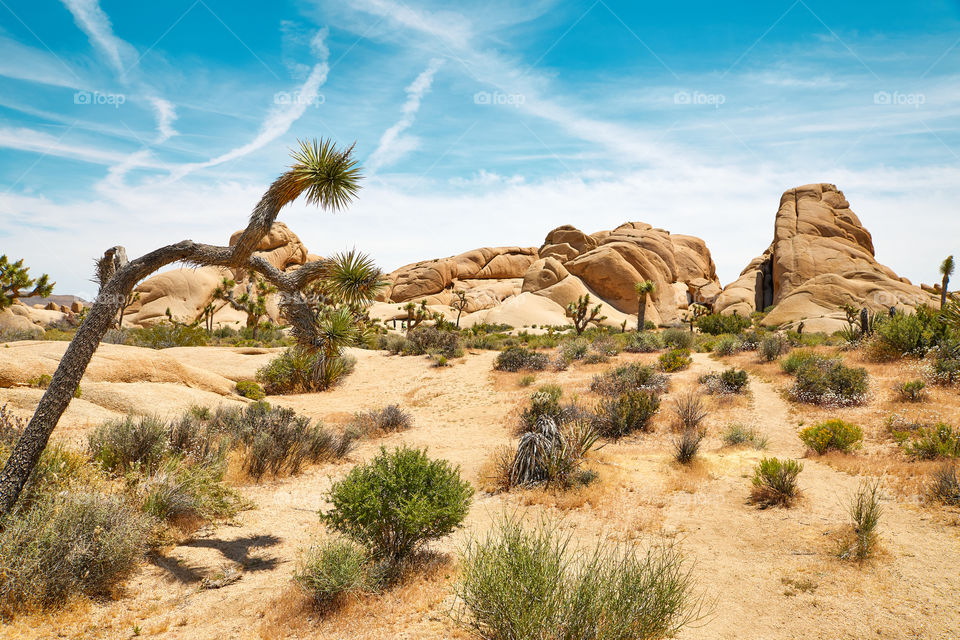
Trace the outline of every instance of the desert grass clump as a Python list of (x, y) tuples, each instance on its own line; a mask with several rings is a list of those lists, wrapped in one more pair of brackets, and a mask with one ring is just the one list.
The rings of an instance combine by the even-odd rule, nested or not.
[(960, 479), (958, 479), (956, 464), (952, 463), (944, 463), (933, 472), (931, 480), (928, 485), (927, 492), (930, 499), (939, 503), (952, 506), (960, 506)]
[(354, 370), (356, 360), (350, 355), (340, 355), (325, 357), (322, 352), (311, 353), (301, 347), (290, 347), (258, 371), (256, 375), (268, 395), (308, 393), (327, 390), (340, 382)]
[(63, 605), (74, 594), (94, 596), (105, 595), (131, 573), (143, 556), (152, 522), (149, 518), (130, 507), (119, 495), (66, 491), (46, 495), (25, 509), (19, 510), (0, 521), (0, 614), (7, 618), (15, 613)]
[(266, 396), (266, 394), (261, 386), (254, 381), (242, 380), (236, 383), (235, 387), (238, 394), (246, 398), (256, 401), (263, 400)]
[(441, 356), (449, 359), (463, 356), (463, 350), (458, 333), (451, 331), (444, 331), (431, 326), (423, 325), (410, 330), (407, 334), (403, 350), (404, 355), (428, 355)]
[(460, 470), (444, 460), (431, 460), (424, 450), (400, 447), (391, 451), (381, 448), (380, 452), (372, 461), (354, 467), (347, 476), (333, 485), (326, 496), (332, 507), (321, 515), (322, 522), (359, 544), (375, 558), (396, 567), (425, 544), (448, 535), (461, 526), (471, 504), (473, 489), (460, 475)]
[(523, 376), (522, 376), (518, 382), (519, 386), (527, 387), (533, 384), (536, 380), (536, 376), (533, 374), (528, 374)]
[(674, 399), (673, 409), (675, 416), (676, 431), (701, 431), (703, 422), (709, 414), (709, 412), (704, 403), (701, 395), (695, 391), (690, 391)]
[(772, 362), (776, 360), (789, 349), (789, 342), (782, 336), (778, 334), (764, 336), (760, 341), (758, 350), (761, 360), (765, 362)]
[(646, 331), (632, 334), (626, 344), (624, 350), (629, 353), (650, 353), (658, 351), (664, 348), (664, 342), (662, 338), (659, 334), (654, 332)]
[(903, 442), (904, 450), (907, 456), (915, 460), (930, 460), (955, 458), (960, 457), (960, 429), (956, 430), (948, 424), (942, 422), (935, 425), (918, 427), (910, 439)]
[(329, 608), (337, 605), (349, 594), (375, 591), (379, 585), (379, 578), (376, 567), (368, 551), (351, 541), (338, 538), (333, 538), (311, 547), (304, 552), (294, 573), (294, 580), (303, 591), (312, 598), (315, 604), (321, 608)]
[(494, 364), (494, 369), (500, 371), (516, 372), (521, 370), (540, 371), (546, 369), (550, 362), (550, 357), (546, 354), (537, 352), (523, 347), (515, 346), (507, 349), (498, 354)]
[(825, 359), (812, 350), (808, 349), (793, 349), (786, 357), (781, 360), (780, 365), (781, 369), (786, 373), (794, 375), (802, 368), (813, 362)]
[(648, 431), (650, 427), (650, 421), (659, 410), (661, 402), (657, 394), (647, 391), (629, 391), (616, 396), (606, 397), (600, 400), (595, 409), (594, 425), (601, 436), (607, 438), (616, 439), (637, 431)]
[(755, 469), (752, 481), (751, 501), (763, 508), (774, 506), (791, 507), (800, 494), (797, 478), (803, 468), (803, 464), (793, 459), (782, 460), (775, 458), (763, 458)]
[(683, 465), (690, 465), (696, 457), (699, 450), (700, 445), (706, 434), (705, 430), (687, 429), (679, 437), (674, 440), (674, 457), (677, 462)]
[(196, 324), (186, 324), (174, 322), (162, 322), (149, 327), (132, 329), (127, 332), (127, 341), (136, 346), (159, 349), (178, 347), (205, 346), (208, 342), (208, 335), (203, 327)]
[(148, 473), (155, 469), (163, 460), (169, 452), (168, 441), (169, 432), (166, 423), (156, 416), (127, 416), (123, 419), (106, 422), (95, 429), (88, 437), (88, 449), (93, 460), (108, 472), (125, 473), (135, 468)]
[(695, 584), (688, 563), (676, 545), (665, 543), (645, 550), (633, 544), (619, 545), (602, 542), (591, 548), (574, 548), (569, 534), (562, 533), (553, 525), (544, 521), (525, 529), (517, 519), (504, 517), (484, 537), (471, 540), (460, 554), (461, 577), (456, 587), (462, 623), (477, 637), (489, 640), (507, 640), (535, 638), (542, 640), (617, 640), (670, 637), (700, 616), (700, 601), (694, 592)]
[(726, 334), (718, 337), (711, 345), (711, 351), (715, 354), (722, 357), (731, 356), (742, 350), (743, 344), (741, 340), (736, 335)]
[(667, 376), (656, 372), (653, 367), (637, 363), (633, 363), (617, 367), (595, 376), (591, 383), (591, 391), (606, 396), (618, 395), (629, 391), (642, 390), (657, 393), (664, 393), (669, 387), (670, 382)]
[(568, 363), (583, 360), (590, 354), (590, 342), (585, 338), (579, 337), (563, 343), (558, 350), (558, 356), (564, 361)]
[(515, 454), (510, 464), (507, 477), (507, 487), (549, 485), (561, 489), (567, 489), (577, 484), (586, 484), (591, 476), (585, 476), (581, 469), (584, 458), (595, 446), (599, 438), (599, 433), (589, 419), (578, 416), (564, 420), (541, 419), (535, 427), (522, 435)]
[(851, 522), (850, 534), (840, 540), (838, 554), (843, 559), (852, 559), (862, 562), (874, 554), (878, 545), (878, 539), (877, 530), (883, 509), (880, 503), (881, 497), (880, 480), (864, 480), (851, 498), (848, 508)]
[(799, 436), (806, 446), (817, 453), (822, 454), (832, 450), (848, 453), (859, 445), (863, 437), (863, 433), (860, 427), (839, 419), (833, 419), (806, 428), (801, 431)]
[(411, 415), (405, 411), (397, 404), (391, 404), (381, 408), (356, 413), (347, 430), (350, 435), (356, 437), (369, 437), (375, 435), (380, 435), (408, 430), (412, 427), (413, 420)]
[(926, 383), (922, 380), (914, 380), (912, 381), (906, 381), (898, 383), (894, 388), (898, 398), (902, 402), (908, 402), (917, 403), (924, 402), (929, 398), (926, 389)]
[(748, 444), (756, 449), (765, 449), (768, 444), (768, 438), (752, 428), (739, 424), (732, 424), (725, 429), (720, 436), (726, 446), (736, 446), (744, 444)]
[(746, 389), (749, 383), (749, 375), (745, 370), (734, 367), (723, 371), (719, 373), (710, 373), (702, 375), (698, 380), (701, 385), (704, 385), (706, 391), (711, 394), (730, 395), (743, 393)]
[(658, 364), (660, 369), (665, 372), (674, 372), (686, 369), (692, 362), (689, 349), (683, 348), (674, 348), (661, 355), (658, 359)]
[(224, 459), (187, 460), (173, 457), (154, 473), (146, 477), (128, 476), (127, 480), (128, 486), (141, 506), (143, 512), (155, 518), (186, 530), (205, 521), (232, 517), (244, 507), (243, 499), (225, 483), (226, 463)]

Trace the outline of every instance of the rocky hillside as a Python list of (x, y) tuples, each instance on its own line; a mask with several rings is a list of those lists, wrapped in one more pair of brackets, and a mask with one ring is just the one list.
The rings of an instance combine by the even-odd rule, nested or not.
[(750, 262), (736, 281), (726, 287), (713, 306), (720, 312), (747, 315), (758, 310), (770, 310), (763, 323), (771, 326), (804, 322), (806, 330), (833, 332), (844, 324), (844, 314), (840, 309), (846, 304), (882, 312), (892, 307), (902, 310), (912, 309), (921, 304), (939, 305), (939, 299), (932, 288), (915, 286), (877, 261), (871, 235), (851, 209), (843, 193), (832, 184), (821, 183), (792, 188), (782, 195), (776, 216), (773, 242), (764, 253)]

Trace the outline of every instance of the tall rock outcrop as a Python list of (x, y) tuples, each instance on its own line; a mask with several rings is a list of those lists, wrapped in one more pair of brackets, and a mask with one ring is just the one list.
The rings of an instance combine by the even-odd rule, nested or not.
[(504, 322), (517, 326), (533, 324), (568, 324), (563, 312), (567, 304), (588, 293), (601, 304), (610, 324), (619, 324), (625, 319), (632, 323), (638, 304), (633, 284), (648, 278), (658, 284), (648, 303), (647, 318), (653, 322), (671, 324), (679, 322), (682, 312), (692, 300), (712, 301), (721, 291), (709, 250), (701, 239), (673, 234), (640, 222), (629, 222), (609, 231), (603, 231), (589, 235), (567, 224), (549, 232), (540, 248), (501, 247), (479, 249), (453, 257), (421, 262), (402, 267), (389, 275), (391, 285), (381, 298), (385, 303), (394, 303), (392, 310), (385, 305), (380, 307), (381, 314), (399, 316), (396, 303), (424, 300), (441, 309), (450, 303), (455, 289), (465, 291), (468, 303), (466, 313), (474, 315), (468, 321)]
[(841, 307), (846, 304), (882, 312), (890, 308), (912, 309), (921, 304), (938, 304), (933, 294), (913, 285), (876, 260), (872, 237), (851, 209), (843, 193), (832, 184), (820, 183), (790, 189), (782, 195), (776, 216), (773, 242), (763, 254), (750, 262), (735, 282), (727, 286), (717, 299), (714, 308), (722, 313), (747, 315), (758, 310), (771, 309), (763, 322), (770, 326), (804, 322), (806, 330), (831, 332), (843, 326), (845, 317)]

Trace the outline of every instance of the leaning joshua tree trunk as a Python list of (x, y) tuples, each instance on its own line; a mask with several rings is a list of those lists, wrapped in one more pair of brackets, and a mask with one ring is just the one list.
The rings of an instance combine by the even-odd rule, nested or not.
[(310, 349), (324, 349), (325, 338), (317, 332), (313, 312), (301, 292), (307, 284), (323, 276), (330, 266), (325, 260), (312, 261), (287, 275), (253, 252), (263, 237), (268, 233), (281, 208), (305, 193), (308, 201), (326, 209), (337, 210), (349, 203), (359, 189), (360, 171), (352, 157), (352, 147), (341, 152), (329, 140), (311, 144), (301, 143), (299, 151), (293, 152), (294, 166), (272, 183), (254, 210), (237, 244), (231, 247), (201, 244), (188, 240), (162, 247), (128, 263), (123, 247), (110, 248), (97, 263), (100, 288), (97, 298), (67, 349), (31, 420), (16, 444), (0, 475), (0, 516), (10, 513), (60, 418), (72, 398), (87, 367), (103, 336), (116, 319), (118, 312), (137, 283), (162, 267), (177, 262), (200, 266), (219, 266), (259, 273), (280, 291), (281, 309), (293, 326), (294, 335), (301, 344)]

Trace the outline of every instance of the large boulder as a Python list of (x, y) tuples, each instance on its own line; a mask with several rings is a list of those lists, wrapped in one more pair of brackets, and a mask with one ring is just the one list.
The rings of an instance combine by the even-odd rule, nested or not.
[[(167, 309), (177, 321), (191, 322), (199, 318), (217, 286), (226, 278), (237, 280), (241, 290), (246, 281), (236, 279), (247, 276), (225, 268), (213, 267), (184, 267), (166, 271), (148, 278), (138, 285), (135, 290), (141, 296), (126, 311), (124, 324), (145, 326), (165, 321)], [(299, 238), (283, 222), (275, 222), (270, 231), (257, 245), (256, 252), (281, 271), (295, 269), (317, 256), (311, 256)], [(246, 320), (245, 314), (226, 305), (217, 312), (214, 318), (216, 326), (244, 327)], [(279, 319), (279, 310), (275, 296), (268, 298), (267, 310), (269, 318), (275, 321)], [(229, 244), (233, 246), (240, 237), (241, 230), (231, 235)]]
[(895, 307), (901, 310), (911, 310), (922, 304), (938, 305), (937, 295), (910, 283), (876, 260), (871, 235), (851, 209), (844, 195), (833, 184), (819, 183), (790, 189), (783, 194), (775, 220), (774, 238), (769, 248), (760, 256), (750, 262), (736, 281), (727, 286), (716, 300), (715, 309), (724, 313), (746, 315), (759, 310), (771, 309), (763, 322), (770, 326), (803, 323), (808, 330), (833, 331), (843, 326), (845, 315), (841, 309), (844, 304), (879, 312)]

